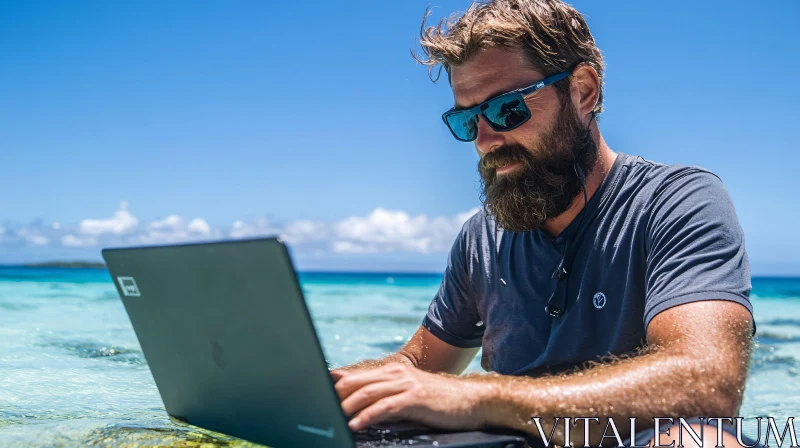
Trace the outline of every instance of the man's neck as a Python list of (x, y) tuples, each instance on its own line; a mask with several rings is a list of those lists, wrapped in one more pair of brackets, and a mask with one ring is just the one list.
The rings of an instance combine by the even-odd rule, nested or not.
[[(593, 169), (586, 177), (586, 183), (587, 201), (591, 199), (607, 176), (611, 169), (618, 155), (609, 148), (601, 137), (598, 138), (598, 158)], [(584, 208), (584, 195), (581, 193), (573, 199), (569, 209), (554, 219), (547, 222), (542, 228), (545, 233), (554, 238), (562, 233)]]

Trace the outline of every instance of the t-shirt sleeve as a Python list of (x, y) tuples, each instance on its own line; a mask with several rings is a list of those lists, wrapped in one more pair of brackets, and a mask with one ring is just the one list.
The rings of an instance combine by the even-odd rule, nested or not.
[(697, 169), (688, 168), (670, 176), (657, 191), (652, 200), (652, 211), (647, 228), (647, 240), (646, 299), (644, 321), (646, 329), (654, 315), (675, 306), (700, 300), (726, 300), (740, 303), (753, 313), (749, 296), (751, 288), (749, 263), (745, 248), (744, 235), (737, 218), (732, 200), (720, 179), (711, 173)]
[(484, 327), (478, 313), (469, 274), (467, 260), (468, 256), (466, 230), (462, 230), (452, 247), (448, 257), (447, 266), (439, 290), (429, 307), (428, 312), (421, 324), (438, 338), (451, 345), (463, 348), (475, 348), (481, 346)]

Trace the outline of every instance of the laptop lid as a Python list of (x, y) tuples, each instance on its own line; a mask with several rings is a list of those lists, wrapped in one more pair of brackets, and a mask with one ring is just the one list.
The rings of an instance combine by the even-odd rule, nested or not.
[(222, 242), (102, 250), (103, 256), (127, 312), (168, 414), (191, 424), (270, 446), (352, 448), (354, 443), (343, 413), (286, 247), (276, 237)]

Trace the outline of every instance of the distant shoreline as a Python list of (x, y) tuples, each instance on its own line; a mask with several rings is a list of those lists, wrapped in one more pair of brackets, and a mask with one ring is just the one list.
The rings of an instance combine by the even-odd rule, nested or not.
[[(46, 262), (20, 263), (14, 263), (8, 264), (0, 263), (0, 268), (26, 267), (27, 268), (54, 268), (77, 269), (107, 269), (106, 265), (102, 262), (86, 261), (50, 261)], [(350, 271), (320, 270), (312, 269), (310, 270), (300, 270), (297, 274), (308, 274), (335, 275), (346, 274), (376, 276), (395, 276), (399, 277), (408, 276), (441, 276), (442, 272), (410, 271), (364, 271), (358, 270)]]
[(21, 265), (25, 267), (52, 267), (63, 268), (86, 269), (106, 269), (106, 265), (102, 262), (82, 261), (53, 261), (51, 262), (28, 263)]

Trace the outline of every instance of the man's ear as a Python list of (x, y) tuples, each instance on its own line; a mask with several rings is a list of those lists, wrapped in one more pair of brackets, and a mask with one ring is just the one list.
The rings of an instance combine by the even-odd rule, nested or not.
[(599, 77), (595, 69), (590, 64), (580, 64), (573, 70), (570, 85), (570, 94), (572, 102), (580, 117), (587, 117), (594, 109), (599, 101), (600, 89), (600, 82)]

